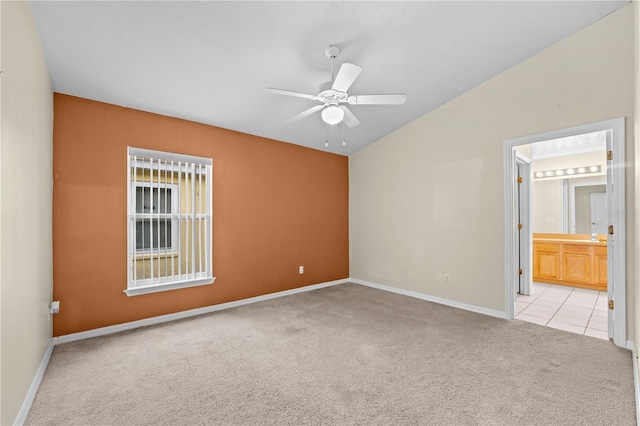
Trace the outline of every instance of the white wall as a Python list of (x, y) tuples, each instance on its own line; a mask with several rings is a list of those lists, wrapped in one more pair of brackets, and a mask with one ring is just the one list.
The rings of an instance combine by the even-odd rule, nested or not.
[(52, 141), (53, 107), (52, 90), (45, 61), (28, 2), (1, 1), (0, 6), (0, 67), (3, 72), (0, 82), (0, 296), (1, 311), (0, 322), (1, 424), (6, 425), (14, 422), (52, 337), (52, 329), (47, 310), (52, 294)]
[[(633, 16), (632, 7), (627, 6), (486, 82), (354, 154), (350, 158), (350, 268), (354, 278), (500, 311), (504, 311), (503, 148), (505, 140), (617, 117), (627, 117), (627, 155), (633, 160), (634, 71)], [(632, 221), (628, 221), (629, 247), (628, 289), (635, 284), (635, 236)], [(634, 205), (634, 168), (630, 167), (627, 174), (628, 202)], [(443, 274), (451, 274), (451, 284), (443, 283)], [(635, 307), (628, 307), (629, 316), (635, 321)]]
[(565, 212), (563, 208), (563, 180), (550, 180), (546, 181), (533, 181), (531, 188), (531, 233), (563, 233), (563, 224), (565, 220)]

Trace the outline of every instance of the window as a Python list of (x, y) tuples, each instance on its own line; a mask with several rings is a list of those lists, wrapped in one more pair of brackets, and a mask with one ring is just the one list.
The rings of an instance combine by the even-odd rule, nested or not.
[(128, 250), (128, 284), (125, 293), (129, 296), (213, 283), (215, 279), (212, 275), (211, 209), (212, 199), (212, 159), (133, 148), (128, 150)]
[[(136, 211), (135, 234), (136, 252), (151, 252), (158, 249), (162, 250), (165, 249), (173, 251), (174, 248), (172, 242), (177, 240), (172, 232), (174, 228), (171, 213), (178, 210), (177, 205), (173, 205), (178, 199), (177, 185), (171, 184), (165, 185), (161, 188), (152, 188), (150, 183), (136, 181), (135, 207)], [(157, 213), (157, 220), (151, 220), (150, 213)], [(142, 218), (143, 214), (148, 215), (150, 218)], [(176, 195), (172, 199), (172, 193)]]

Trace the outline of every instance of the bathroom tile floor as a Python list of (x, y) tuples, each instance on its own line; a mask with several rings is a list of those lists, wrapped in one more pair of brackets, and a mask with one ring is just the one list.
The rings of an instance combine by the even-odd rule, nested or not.
[(608, 340), (607, 323), (608, 319), (607, 304), (607, 292), (541, 283), (533, 283), (534, 294), (530, 296), (517, 295), (515, 314), (516, 319), (575, 333)]

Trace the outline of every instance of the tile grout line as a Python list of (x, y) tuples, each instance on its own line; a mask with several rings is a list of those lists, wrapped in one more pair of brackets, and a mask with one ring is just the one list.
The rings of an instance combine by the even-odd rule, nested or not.
[[(570, 304), (568, 302), (572, 295), (578, 295), (575, 288), (569, 287), (570, 290), (560, 303), (559, 307), (555, 311), (551, 308), (553, 315), (547, 320), (545, 320), (546, 315), (542, 317), (524, 312), (528, 307), (535, 307), (550, 308), (549, 306), (542, 304), (537, 304), (544, 293), (555, 286), (551, 285), (546, 285), (534, 299), (527, 303), (523, 301), (520, 303), (527, 305), (516, 314), (516, 318), (522, 314), (537, 318), (544, 321), (544, 326), (548, 326), (551, 321), (555, 319), (559, 323), (582, 329), (580, 334), (585, 335), (587, 331), (598, 332), (598, 333), (602, 331), (589, 327), (591, 320), (598, 305), (598, 301), (601, 295), (599, 291), (595, 291), (596, 297), (592, 303), (591, 307)], [(584, 326), (568, 322), (557, 320), (556, 316), (560, 314), (560, 311), (577, 308), (589, 310), (589, 315)], [(556, 300), (552, 298), (544, 300), (553, 303), (558, 301)], [(581, 319), (577, 317), (574, 319), (578, 320)], [(594, 336), (586, 336), (589, 337), (596, 337)], [(587, 294), (594, 294), (590, 292)]]
[[(560, 305), (556, 311), (552, 316), (547, 322), (544, 326), (548, 326), (549, 322), (556, 316), (558, 312), (562, 307), (573, 291), (573, 287), (572, 289), (567, 296)], [(550, 288), (552, 287), (548, 287), (547, 290)]]
[[(567, 301), (573, 293), (575, 289), (576, 288), (572, 288), (566, 298), (565, 298), (556, 312), (552, 317), (547, 324), (553, 320), (558, 313), (566, 303)], [(583, 335), (586, 330), (586, 326), (585, 325), (584, 329), (581, 334)], [(566, 323), (573, 326), (580, 327), (582, 326), (577, 326), (573, 324)], [(566, 324), (562, 321), (557, 321), (564, 324)]]
[(595, 301), (588, 320), (587, 323), (585, 330), (583, 334), (585, 334), (588, 327), (590, 323), (593, 316), (594, 311), (598, 301), (600, 295), (598, 291), (598, 294)]

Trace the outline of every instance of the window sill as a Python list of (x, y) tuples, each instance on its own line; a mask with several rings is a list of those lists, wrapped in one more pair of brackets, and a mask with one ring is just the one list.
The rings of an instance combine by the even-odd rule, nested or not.
[(146, 294), (166, 291), (179, 289), (214, 284), (216, 277), (209, 277), (211, 278), (197, 279), (172, 283), (141, 286), (129, 288), (123, 291), (128, 297)]

